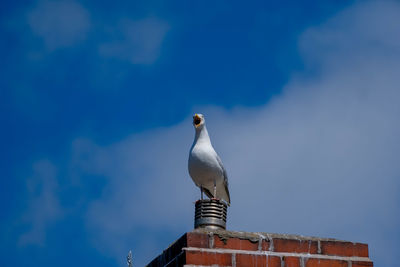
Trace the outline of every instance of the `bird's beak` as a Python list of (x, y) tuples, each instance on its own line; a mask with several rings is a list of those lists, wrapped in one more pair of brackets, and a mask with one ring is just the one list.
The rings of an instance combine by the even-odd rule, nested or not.
[(193, 124), (196, 128), (200, 126), (201, 122), (201, 117), (196, 114), (193, 116)]

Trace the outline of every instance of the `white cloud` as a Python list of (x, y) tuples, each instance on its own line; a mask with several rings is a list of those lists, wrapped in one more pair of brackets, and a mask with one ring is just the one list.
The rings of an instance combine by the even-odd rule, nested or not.
[[(341, 238), (369, 243), (371, 257), (377, 265), (394, 266), (398, 259), (395, 251), (399, 249), (400, 169), (398, 162), (400, 157), (399, 90), (400, 49), (399, 44), (400, 7), (396, 2), (363, 2), (342, 12), (323, 25), (308, 30), (300, 37), (299, 48), (313, 73), (305, 75), (296, 74), (280, 95), (261, 108), (238, 108), (229, 112), (219, 108), (207, 107), (197, 111), (205, 114), (213, 143), (225, 163), (230, 179), (230, 188), (232, 199), (228, 227), (233, 230), (283, 232)], [(147, 242), (147, 247), (165, 248), (166, 244), (135, 238), (135, 233), (144, 227), (179, 233), (192, 229), (193, 203), (200, 195), (188, 176), (186, 167), (188, 152), (194, 134), (189, 118), (178, 125), (135, 135), (107, 147), (100, 147), (87, 140), (77, 140), (74, 147), (76, 153), (73, 162), (85, 173), (98, 173), (109, 177), (109, 182), (101, 198), (91, 203), (87, 216), (87, 227), (93, 234), (93, 242), (104, 252), (122, 260), (130, 246), (135, 246), (138, 264), (143, 265), (149, 259), (140, 244)]]
[(42, 38), (46, 46), (50, 50), (71, 46), (85, 40), (91, 25), (90, 19), (87, 10), (78, 3), (73, 1), (40, 1), (37, 6), (28, 13), (27, 18), (29, 26), (34, 34)]
[(159, 56), (162, 43), (169, 28), (169, 26), (166, 22), (154, 17), (151, 17), (140, 20), (123, 19), (119, 23), (111, 32), (115, 35), (115, 40), (101, 44), (99, 47), (99, 51), (100, 55), (121, 60), (128, 61), (134, 64), (151, 64), (155, 62)]
[(56, 168), (49, 160), (41, 160), (33, 164), (33, 174), (27, 181), (27, 187), (29, 195), (27, 203), (28, 203), (28, 208), (24, 214), (23, 218), (23, 222), (29, 226), (29, 230), (20, 236), (18, 242), (21, 246), (33, 244), (36, 245), (45, 245), (46, 237), (46, 230), (49, 225), (62, 217), (63, 213), (57, 195), (58, 185), (56, 177)]

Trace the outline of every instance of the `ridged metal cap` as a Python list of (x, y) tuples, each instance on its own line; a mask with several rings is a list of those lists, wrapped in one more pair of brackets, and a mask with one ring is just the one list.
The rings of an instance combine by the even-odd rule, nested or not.
[(202, 200), (198, 200), (195, 204), (195, 214), (194, 227), (195, 229), (199, 228), (216, 229), (226, 229), (227, 211), (227, 204), (219, 200), (213, 199), (204, 199)]

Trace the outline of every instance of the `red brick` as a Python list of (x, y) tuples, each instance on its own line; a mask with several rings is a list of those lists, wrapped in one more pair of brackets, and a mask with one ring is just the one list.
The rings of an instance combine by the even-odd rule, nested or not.
[(351, 256), (368, 257), (368, 246), (367, 244), (355, 243), (346, 242), (328, 241), (321, 241), (321, 253), (325, 255)]
[(217, 248), (231, 249), (242, 250), (249, 250), (254, 251), (258, 250), (258, 241), (256, 242), (252, 242), (246, 239), (232, 238), (227, 239), (224, 243), (216, 234), (214, 237), (214, 247)]
[(265, 267), (267, 264), (267, 259), (265, 255), (259, 255), (241, 254), (237, 254), (236, 257), (236, 267), (250, 267), (248, 266), (255, 267)]
[(300, 267), (300, 258), (296, 257), (282, 257), (282, 259), (284, 263), (283, 267)]
[(274, 256), (267, 256), (269, 255), (266, 256), (267, 260), (267, 266), (270, 267), (281, 267), (281, 261), (280, 257)]
[(348, 267), (348, 262), (346, 261), (337, 260), (325, 259), (318, 259), (312, 258), (310, 259), (304, 259), (306, 267)]
[(270, 242), (267, 240), (262, 240), (261, 249), (263, 251), (268, 251), (270, 246)]
[(373, 267), (373, 263), (371, 262), (365, 262), (357, 261), (353, 261), (352, 263), (352, 267)]
[(231, 266), (232, 264), (232, 255), (228, 253), (218, 253), (208, 252), (190, 251), (186, 251), (186, 264), (203, 265), (210, 265), (214, 264), (222, 266)]
[(273, 267), (281, 267), (281, 263), (280, 258), (281, 257), (264, 255), (244, 254), (236, 254), (236, 267), (266, 267), (264, 266)]
[(282, 252), (301, 253), (305, 253), (316, 254), (318, 250), (318, 245), (317, 241), (305, 240), (283, 239), (273, 239), (274, 249), (275, 252)]
[(187, 232), (187, 247), (205, 248), (209, 248), (209, 236), (206, 234), (189, 232), (188, 234)]

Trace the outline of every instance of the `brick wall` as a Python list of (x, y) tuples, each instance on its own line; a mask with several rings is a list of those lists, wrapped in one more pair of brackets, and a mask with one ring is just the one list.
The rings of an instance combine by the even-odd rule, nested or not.
[(258, 233), (236, 232), (219, 230), (215, 231), (209, 231), (202, 229), (198, 229), (191, 232), (186, 233), (169, 247), (160, 255), (147, 265), (150, 267), (159, 267), (163, 266), (174, 267), (218, 266), (247, 267), (317, 267), (362, 267), (373, 266), (372, 262), (369, 258), (367, 244), (357, 243), (332, 239), (308, 237), (293, 235), (289, 235)]

